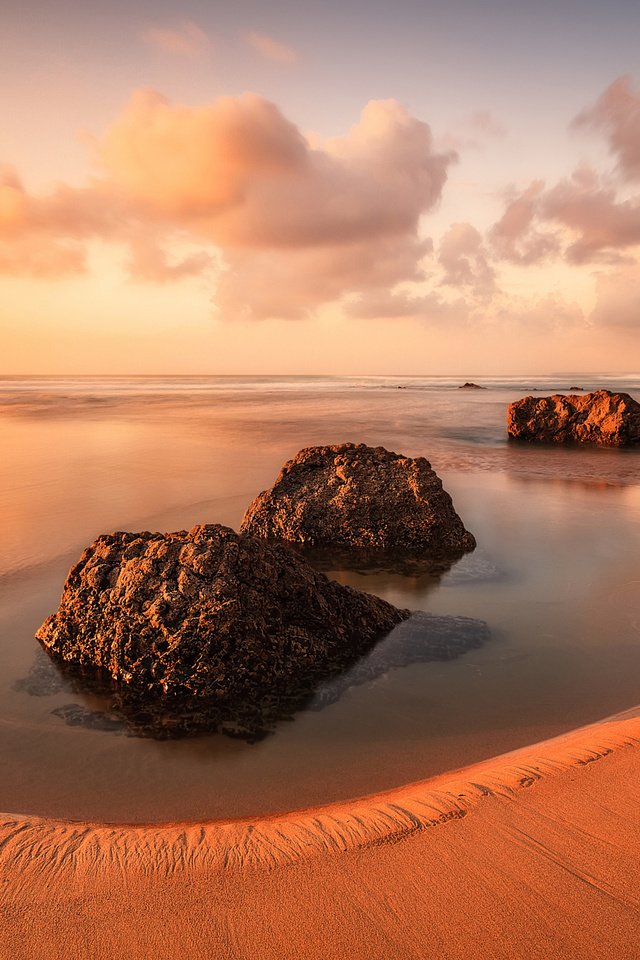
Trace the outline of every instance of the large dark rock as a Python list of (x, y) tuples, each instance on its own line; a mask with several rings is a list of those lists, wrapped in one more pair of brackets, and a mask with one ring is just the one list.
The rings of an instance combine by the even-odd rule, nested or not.
[(323, 670), (322, 675), (291, 679), (266, 690), (263, 695), (220, 701), (205, 697), (171, 698), (164, 696), (152, 696), (109, 680), (72, 664), (56, 661), (39, 649), (30, 672), (13, 686), (18, 691), (41, 698), (67, 696), (67, 702), (52, 709), (50, 714), (67, 725), (114, 734), (165, 739), (215, 732), (252, 742), (261, 740), (275, 731), (282, 721), (291, 721), (299, 710), (319, 710), (336, 702), (354, 686), (371, 682), (393, 670), (420, 663), (453, 659), (486, 643), (490, 637), (488, 626), (483, 621), (462, 617), (438, 616), (418, 611), (397, 625), (369, 650), (353, 656), (350, 663), (342, 663), (340, 669)]
[(557, 395), (539, 398), (528, 396), (509, 405), (507, 425), (509, 435), (513, 438), (530, 442), (563, 443), (569, 442), (592, 443), (608, 446), (623, 446), (640, 442), (640, 405), (628, 394), (600, 390), (583, 395)]
[(379, 447), (348, 444), (306, 448), (284, 466), (272, 488), (260, 494), (249, 507), (242, 522), (241, 530), (254, 536), (317, 547), (333, 546), (408, 552), (424, 551), (430, 549), (462, 551), (475, 548), (475, 539), (465, 528), (440, 480), (425, 458), (410, 459)]
[(261, 696), (272, 687), (328, 672), (351, 660), (409, 615), (378, 598), (332, 582), (284, 546), (271, 545), (215, 524), (176, 533), (118, 533), (101, 537), (87, 549), (69, 574), (58, 610), (42, 626), (36, 636), (53, 657), (82, 668), (97, 668), (120, 685), (145, 693), (179, 697), (205, 697), (216, 700)]

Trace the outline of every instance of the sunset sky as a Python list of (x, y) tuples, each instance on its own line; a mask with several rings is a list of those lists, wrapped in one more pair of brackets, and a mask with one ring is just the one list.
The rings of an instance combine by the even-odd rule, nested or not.
[(0, 373), (202, 373), (505, 374), (580, 371), (638, 372), (640, 365), (640, 7), (637, 0), (451, 0), (447, 2), (346, 0), (221, 3), (214, 0), (85, 0), (3, 0), (0, 72)]

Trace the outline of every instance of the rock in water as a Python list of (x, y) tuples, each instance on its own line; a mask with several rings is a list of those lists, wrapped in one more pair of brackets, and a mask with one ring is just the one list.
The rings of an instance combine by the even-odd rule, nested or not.
[(341, 445), (305, 448), (285, 465), (272, 488), (260, 494), (249, 507), (242, 522), (241, 531), (267, 539), (278, 539), (315, 547), (343, 546), (413, 552), (431, 549), (470, 550), (475, 547), (475, 539), (465, 528), (440, 480), (425, 458), (411, 459), (386, 450), (348, 443)]
[(272, 687), (348, 663), (409, 614), (377, 598), (331, 581), (285, 547), (267, 544), (218, 525), (204, 525), (176, 533), (117, 533), (100, 537), (86, 550), (67, 578), (59, 608), (41, 627), (36, 637), (51, 654), (67, 662), (104, 671), (116, 682), (150, 693), (220, 699), (262, 695)]
[(561, 443), (571, 442), (592, 443), (608, 446), (623, 446), (640, 442), (640, 405), (628, 393), (613, 393), (604, 389), (582, 395), (556, 395), (540, 398), (529, 396), (510, 404), (508, 411), (507, 426), (509, 435), (513, 438), (531, 442)]

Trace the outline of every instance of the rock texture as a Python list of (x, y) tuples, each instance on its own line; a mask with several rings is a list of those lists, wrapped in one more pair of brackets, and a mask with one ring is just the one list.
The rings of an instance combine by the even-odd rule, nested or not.
[(209, 697), (222, 702), (228, 698), (261, 696), (274, 686), (324, 672), (351, 660), (408, 615), (382, 600), (330, 581), (285, 547), (264, 543), (215, 524), (176, 533), (119, 533), (100, 537), (84, 553), (67, 580), (59, 608), (41, 627), (36, 637), (54, 657), (81, 667), (98, 668), (121, 685), (165, 696)]
[(431, 549), (469, 550), (475, 548), (475, 539), (465, 528), (440, 480), (425, 458), (411, 459), (386, 450), (348, 443), (341, 445), (305, 448), (284, 466), (273, 487), (259, 495), (249, 506), (240, 529), (254, 536), (277, 539), (317, 547), (335, 546), (410, 552)]
[(532, 442), (563, 443), (569, 442), (592, 443), (608, 446), (623, 446), (640, 442), (640, 405), (626, 393), (613, 393), (604, 389), (582, 395), (556, 395), (540, 398), (529, 396), (510, 404), (508, 410), (507, 427), (511, 438)]
[[(69, 726), (145, 738), (166, 739), (213, 731), (252, 742), (263, 739), (275, 731), (280, 723), (292, 720), (300, 709), (318, 711), (336, 702), (354, 686), (368, 683), (394, 670), (414, 664), (455, 659), (472, 649), (479, 648), (491, 638), (486, 622), (465, 617), (449, 617), (417, 612), (397, 625), (369, 650), (352, 657), (352, 661), (322, 676), (311, 676), (292, 684), (289, 677), (284, 686), (270, 687), (265, 695), (225, 704), (202, 697), (175, 700), (165, 697), (149, 697), (109, 682), (106, 678), (87, 673), (74, 665), (57, 661), (39, 649), (29, 674), (14, 685), (14, 689), (39, 698), (55, 697), (58, 702), (50, 714)], [(68, 695), (68, 701), (58, 706), (61, 694)], [(91, 698), (87, 707), (85, 700), (87, 693)]]

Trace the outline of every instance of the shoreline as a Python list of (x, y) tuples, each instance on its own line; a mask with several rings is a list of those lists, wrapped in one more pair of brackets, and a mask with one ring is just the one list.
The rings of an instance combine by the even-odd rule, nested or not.
[[(325, 853), (346, 852), (368, 844), (403, 839), (408, 834), (467, 816), (486, 796), (515, 799), (520, 791), (540, 781), (559, 776), (602, 759), (623, 748), (640, 747), (640, 706), (542, 741), (420, 781), (354, 799), (263, 816), (219, 819), (134, 823), (53, 818), (17, 813), (0, 813), (0, 865), (25, 858), (47, 865), (47, 837), (57, 851), (54, 859), (70, 855), (83, 861), (89, 849), (98, 856), (102, 841), (114, 845), (108, 856), (111, 864), (127, 865), (115, 850), (140, 847), (148, 854), (156, 850), (155, 867), (172, 863), (166, 856), (178, 836), (182, 845), (184, 861), (214, 864), (217, 860), (225, 865), (276, 863)], [(70, 849), (61, 853), (66, 843)]]
[(0, 817), (0, 956), (4, 960), (113, 960), (114, 956), (128, 960), (342, 960), (346, 955), (357, 960), (506, 960), (523, 957), (539, 960), (635, 960), (640, 930), (638, 831), (640, 791), (640, 710), (636, 709), (548, 740), (418, 783), (361, 799), (267, 818), (141, 826), (94, 824), (6, 814)]

